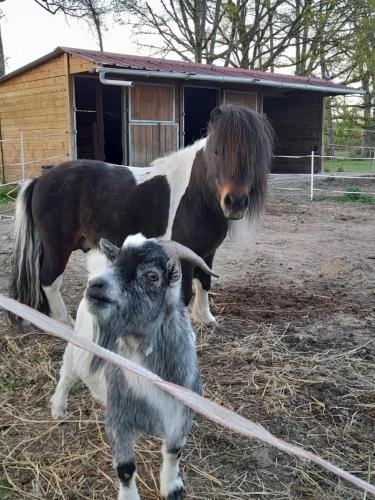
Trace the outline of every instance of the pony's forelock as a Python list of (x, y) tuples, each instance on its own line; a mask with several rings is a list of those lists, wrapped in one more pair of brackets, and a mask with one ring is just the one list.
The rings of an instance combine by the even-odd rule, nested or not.
[(225, 174), (231, 179), (250, 184), (250, 203), (246, 215), (249, 220), (258, 216), (264, 203), (267, 186), (267, 181), (273, 155), (274, 132), (266, 117), (244, 106), (229, 104), (220, 106), (220, 115), (209, 126), (209, 140), (206, 150), (212, 155), (218, 152), (225, 167)]

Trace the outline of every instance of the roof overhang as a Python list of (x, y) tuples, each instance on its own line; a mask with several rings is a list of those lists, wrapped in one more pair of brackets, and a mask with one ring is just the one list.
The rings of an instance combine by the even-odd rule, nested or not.
[[(196, 72), (185, 72), (174, 70), (168, 71), (121, 67), (115, 67), (98, 62), (102, 53), (98, 52), (97, 58), (91, 55), (92, 51), (88, 51), (63, 47), (57, 47), (55, 50), (47, 54), (16, 70), (5, 75), (0, 78), (0, 84), (22, 73), (65, 53), (78, 55), (90, 61), (97, 66), (90, 71), (98, 72), (102, 79), (106, 79), (105, 75), (109, 74), (136, 77), (134, 76), (140, 76), (148, 78), (163, 78), (176, 79), (188, 81), (197, 81), (214, 82), (218, 84), (240, 84), (260, 86), (289, 90), (297, 90), (322, 93), (326, 95), (365, 95), (366, 91), (338, 85), (326, 85), (319, 83), (280, 81), (274, 78), (269, 78), (261, 76), (247, 76), (215, 75)], [(111, 84), (109, 79), (105, 82)], [(120, 84), (114, 83), (115, 86)], [(90, 55), (84, 53), (89, 52)], [(113, 82), (117, 80), (113, 78)]]
[(341, 87), (337, 88), (329, 86), (316, 85), (304, 83), (299, 83), (279, 82), (271, 80), (254, 77), (215, 76), (196, 73), (190, 73), (170, 71), (170, 72), (144, 70), (121, 68), (113, 68), (105, 66), (99, 66), (91, 69), (90, 72), (96, 72), (100, 75), (105, 75), (110, 74), (126, 76), (142, 76), (148, 78), (158, 78), (181, 79), (191, 81), (199, 81), (214, 82), (224, 84), (228, 83), (233, 84), (244, 84), (271, 87), (281, 89), (310, 91), (323, 93), (331, 95), (363, 95), (367, 93), (361, 89), (355, 89), (347, 87)]
[(0, 84), (18, 75), (39, 65), (49, 61), (55, 57), (65, 53), (64, 49), (58, 47), (49, 53), (23, 66), (15, 70), (0, 77)]

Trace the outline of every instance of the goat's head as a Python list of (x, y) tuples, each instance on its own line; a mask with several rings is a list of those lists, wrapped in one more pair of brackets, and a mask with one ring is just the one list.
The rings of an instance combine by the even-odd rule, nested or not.
[(181, 268), (179, 258), (186, 259), (201, 267), (207, 272), (212, 273), (204, 261), (190, 250), (174, 242), (165, 242), (147, 238), (140, 234), (127, 237), (122, 247), (118, 248), (107, 240), (100, 240), (99, 248), (108, 261), (108, 267), (103, 272), (89, 280), (86, 292), (86, 297), (91, 314), (102, 324), (108, 322), (125, 331), (134, 333), (146, 331), (156, 322), (163, 320), (166, 308), (174, 308), (180, 304)]

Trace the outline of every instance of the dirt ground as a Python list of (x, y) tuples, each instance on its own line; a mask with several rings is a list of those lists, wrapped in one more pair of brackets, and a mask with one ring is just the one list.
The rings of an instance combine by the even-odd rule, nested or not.
[[(220, 326), (208, 328), (197, 327), (198, 348), (206, 395), (264, 426), (278, 436), (313, 451), (365, 479), (374, 475), (375, 431), (375, 206), (352, 203), (343, 205), (334, 201), (310, 202), (306, 194), (272, 189), (255, 243), (246, 248), (226, 241), (218, 253), (214, 267), (220, 275), (212, 290), (212, 307)], [(71, 419), (62, 425), (50, 419), (49, 405), (64, 347), (63, 343), (36, 332), (21, 334), (8, 326), (6, 315), (0, 312), (0, 499), (110, 499), (116, 496), (116, 480), (103, 426), (103, 411), (81, 386), (73, 391), (71, 401)], [(182, 466), (188, 499), (243, 499), (252, 498), (295, 499), (365, 499), (362, 493), (318, 467), (273, 449), (254, 440), (246, 440), (197, 417), (185, 451)], [(140, 443), (138, 454), (141, 497), (148, 500), (157, 499), (159, 457), (157, 440)], [(76, 310), (85, 282), (84, 258), (77, 253), (72, 259), (64, 282), (63, 294), (72, 313)], [(2, 218), (0, 222), (0, 291), (6, 294), (12, 244), (13, 220)]]

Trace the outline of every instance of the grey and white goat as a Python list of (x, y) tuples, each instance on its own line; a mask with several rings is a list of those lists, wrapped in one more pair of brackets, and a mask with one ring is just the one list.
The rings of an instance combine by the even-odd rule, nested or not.
[[(121, 249), (102, 239), (99, 245), (101, 252), (89, 258), (89, 270), (91, 274), (85, 294), (77, 312), (76, 333), (97, 342), (101, 345), (120, 354), (153, 372), (166, 380), (183, 386), (201, 394), (201, 381), (195, 348), (195, 336), (180, 295), (181, 269), (178, 256), (194, 263), (208, 273), (213, 274), (203, 260), (187, 248), (173, 242), (159, 242), (153, 239), (147, 239), (140, 234), (127, 237)], [(160, 492), (162, 497), (171, 500), (182, 499), (183, 483), (179, 473), (179, 461), (182, 449), (191, 427), (192, 411), (148, 381), (94, 357), (89, 353), (69, 344), (66, 348), (59, 381), (51, 401), (53, 418), (62, 418), (66, 416), (68, 394), (74, 382), (79, 378), (88, 386), (93, 396), (106, 405), (106, 429), (120, 483), (119, 500), (136, 500), (140, 498), (136, 486), (136, 462), (133, 444), (140, 435), (157, 435), (163, 439), (162, 453), (163, 461), (160, 477)]]

